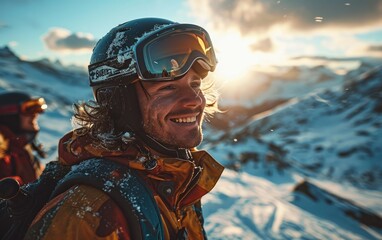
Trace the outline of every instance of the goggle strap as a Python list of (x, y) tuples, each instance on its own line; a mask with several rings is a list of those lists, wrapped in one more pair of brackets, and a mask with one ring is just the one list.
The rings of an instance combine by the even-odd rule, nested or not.
[(131, 75), (136, 74), (135, 61), (131, 58), (126, 58), (121, 64), (118, 60), (114, 59), (109, 59), (109, 60), (94, 64), (88, 66), (90, 86), (94, 86), (98, 83), (102, 83), (106, 81), (110, 81), (113, 79), (127, 75), (127, 76)]
[(19, 111), (19, 106), (15, 104), (14, 105), (10, 105), (2, 106), (0, 108), (0, 115), (4, 115), (17, 114)]

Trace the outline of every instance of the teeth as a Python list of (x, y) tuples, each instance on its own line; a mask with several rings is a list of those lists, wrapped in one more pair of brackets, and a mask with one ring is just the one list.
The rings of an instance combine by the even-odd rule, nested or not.
[(177, 118), (173, 120), (177, 123), (189, 123), (194, 122), (196, 121), (196, 117), (188, 117), (186, 118)]

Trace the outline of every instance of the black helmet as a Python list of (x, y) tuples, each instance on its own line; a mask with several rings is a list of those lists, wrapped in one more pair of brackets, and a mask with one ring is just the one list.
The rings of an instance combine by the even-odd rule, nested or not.
[(98, 42), (93, 51), (89, 67), (89, 78), (95, 99), (99, 104), (109, 108), (114, 124), (116, 133), (128, 131), (143, 136), (141, 114), (134, 84), (137, 80), (144, 81), (169, 81), (178, 79), (185, 75), (191, 67), (195, 67), (198, 72), (203, 76), (207, 75), (208, 71), (214, 71), (217, 62), (212, 44), (208, 33), (201, 27), (190, 24), (180, 24), (165, 19), (155, 18), (141, 18), (121, 24), (111, 30), (102, 38)]
[(20, 129), (20, 114), (43, 113), (47, 107), (44, 98), (33, 98), (28, 94), (21, 92), (5, 92), (0, 94), (0, 124), (4, 125), (11, 129), (13, 132), (18, 133), (22, 132), (22, 129)]

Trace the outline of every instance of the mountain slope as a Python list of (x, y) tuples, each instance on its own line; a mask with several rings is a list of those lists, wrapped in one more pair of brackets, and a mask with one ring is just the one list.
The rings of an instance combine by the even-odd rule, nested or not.
[[(313, 193), (316, 201), (298, 191), (293, 191), (296, 187), (292, 184), (275, 184), (263, 178), (254, 176), (245, 172), (239, 173), (227, 170), (213, 192), (204, 199), (204, 213), (208, 216), (205, 225), (211, 239), (319, 239), (380, 239), (382, 235), (382, 228), (372, 228), (343, 213), (344, 208), (352, 209), (355, 214), (354, 208), (361, 212), (369, 212), (366, 209), (350, 204), (348, 200), (337, 198), (326, 191), (312, 184), (308, 185), (314, 189)], [(331, 203), (326, 202), (325, 199), (331, 199)], [(365, 196), (369, 196), (368, 192), (364, 191)], [(382, 219), (376, 215), (373, 215), (379, 220)], [(349, 191), (354, 193), (354, 189)]]
[[(382, 156), (382, 116), (381, 112), (382, 98), (382, 69), (378, 67), (367, 71), (353, 71), (344, 77), (344, 81), (332, 85), (328, 83), (329, 88), (319, 88), (309, 94), (288, 100), (267, 111), (246, 118), (235, 114), (235, 119), (247, 119), (242, 122), (235, 120), (223, 130), (219, 127), (212, 129), (205, 128), (206, 148), (229, 168), (239, 172), (227, 174), (231, 177), (222, 181), (223, 186), (212, 193), (218, 195), (208, 200), (220, 207), (212, 209), (209, 226), (210, 230), (217, 239), (381, 239), (382, 193), (382, 167), (380, 163)], [(315, 194), (314, 200), (300, 191), (294, 191), (303, 179), (308, 179), (320, 185), (307, 184)], [(243, 190), (250, 189), (251, 194)], [(335, 191), (338, 195), (330, 194)]]
[(267, 167), (273, 164), (278, 169), (290, 168), (303, 174), (338, 181), (345, 181), (360, 187), (382, 190), (382, 167), (380, 163), (382, 156), (382, 88), (382, 68), (377, 68), (354, 79), (346, 81), (344, 85), (320, 90), (309, 94), (301, 98), (292, 99), (269, 112), (265, 115), (256, 115), (250, 120), (240, 126), (224, 132), (220, 131), (213, 133), (215, 138), (209, 139), (211, 151), (226, 159), (236, 158), (240, 161), (225, 163), (237, 168), (251, 160), (256, 165), (263, 164)]

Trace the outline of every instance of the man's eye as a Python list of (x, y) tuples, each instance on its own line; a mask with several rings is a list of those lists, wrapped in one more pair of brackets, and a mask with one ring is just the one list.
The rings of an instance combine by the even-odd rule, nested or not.
[(172, 85), (166, 85), (168, 86), (164, 86), (158, 89), (161, 91), (164, 90), (172, 90), (176, 88)]

